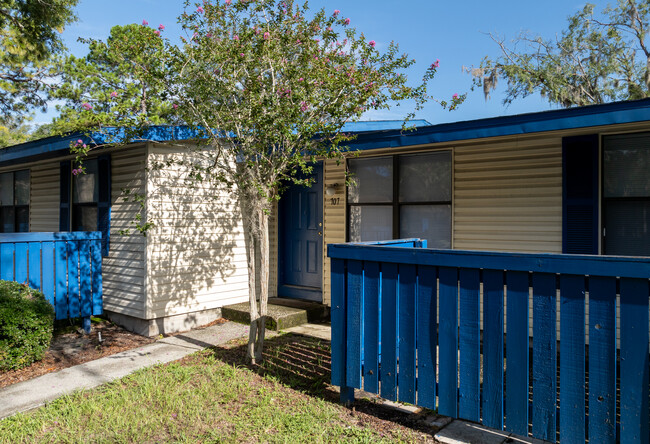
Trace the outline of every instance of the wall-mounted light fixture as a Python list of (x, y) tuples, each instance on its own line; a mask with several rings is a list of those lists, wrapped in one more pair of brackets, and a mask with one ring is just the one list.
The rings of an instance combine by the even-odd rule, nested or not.
[(334, 183), (326, 186), (325, 190), (325, 194), (328, 196), (334, 196), (339, 185), (338, 183)]

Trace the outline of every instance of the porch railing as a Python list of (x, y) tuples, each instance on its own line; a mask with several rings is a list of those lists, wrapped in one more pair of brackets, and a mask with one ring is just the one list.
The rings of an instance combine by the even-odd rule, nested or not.
[(86, 331), (90, 331), (90, 316), (103, 314), (101, 232), (44, 232), (40, 233), (22, 233), (0, 234), (0, 279), (24, 283), (43, 292), (46, 298), (54, 307), (57, 320), (82, 317)]
[[(355, 387), (384, 397), (438, 410), (440, 414), (482, 423), (487, 426), (550, 441), (577, 442), (649, 442), (649, 340), (650, 258), (482, 252), (418, 248), (417, 240), (396, 241), (402, 248), (381, 243), (336, 244), (327, 246), (332, 263), (332, 384), (341, 387), (341, 402), (352, 402)], [(620, 348), (617, 348), (617, 314), (620, 319)], [(557, 340), (556, 325), (558, 318), (561, 341)], [(556, 305), (558, 297), (561, 308), (558, 316)], [(532, 317), (528, 313), (532, 294)], [(528, 331), (532, 322), (532, 339)]]

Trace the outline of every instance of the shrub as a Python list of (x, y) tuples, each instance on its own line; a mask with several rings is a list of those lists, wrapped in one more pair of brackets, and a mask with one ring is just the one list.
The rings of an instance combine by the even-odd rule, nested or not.
[(44, 353), (49, 347), (53, 332), (54, 312), (53, 308), (47, 301), (42, 293), (27, 286), (16, 282), (0, 281), (0, 370), (9, 370), (22, 368), (42, 358)]

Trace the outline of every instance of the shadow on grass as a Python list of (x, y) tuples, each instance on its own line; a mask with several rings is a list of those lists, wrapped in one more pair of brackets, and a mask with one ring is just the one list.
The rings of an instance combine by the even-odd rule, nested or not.
[[(254, 365), (245, 364), (246, 342), (232, 343), (210, 349), (216, 358), (231, 365), (247, 368), (261, 376), (275, 381), (291, 388), (336, 404), (339, 402), (339, 395), (330, 384), (331, 378), (331, 346), (330, 341), (293, 334), (283, 334), (265, 340), (263, 364)], [(406, 427), (426, 433), (432, 433), (432, 429), (420, 421), (430, 412), (425, 410), (420, 414), (410, 414), (383, 406), (374, 399), (356, 399), (350, 414), (354, 415), (360, 413), (370, 415), (381, 420), (394, 422)]]

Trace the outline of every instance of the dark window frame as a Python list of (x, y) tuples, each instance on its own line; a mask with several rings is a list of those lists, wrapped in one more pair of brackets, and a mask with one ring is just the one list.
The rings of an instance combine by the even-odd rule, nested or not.
[[(360, 206), (381, 206), (392, 207), (392, 239), (399, 239), (401, 228), (401, 206), (446, 206), (448, 205), (452, 207), (452, 222), (453, 219), (453, 151), (449, 149), (435, 151), (375, 156), (363, 158), (349, 159), (347, 160), (363, 160), (383, 158), (392, 158), (392, 176), (393, 184), (392, 202), (365, 202), (351, 203), (349, 197), (350, 186), (346, 187), (346, 213), (345, 217), (346, 229), (346, 242), (350, 242), (350, 211), (351, 207)], [(422, 155), (438, 153), (449, 153), (451, 162), (450, 166), (451, 170), (451, 195), (452, 199), (444, 201), (429, 201), (407, 202), (400, 202), (399, 196), (400, 172), (400, 158), (407, 156)], [(453, 224), (450, 234), (450, 244), (453, 248)], [(346, 167), (348, 166), (346, 161)]]
[[(77, 218), (77, 214), (81, 208), (94, 208), (96, 213), (97, 211), (99, 203), (99, 180), (98, 165), (97, 167), (96, 177), (97, 197), (93, 202), (74, 202), (75, 184), (76, 184), (75, 175), (71, 175), (70, 190), (70, 208), (69, 212), (70, 216), (70, 231), (97, 231), (99, 227), (95, 227), (91, 230), (86, 230), (76, 225)], [(86, 159), (85, 163), (92, 162), (98, 163), (98, 158)], [(71, 160), (71, 168), (73, 165)]]
[[(13, 231), (4, 231), (4, 224), (0, 224), (0, 233), (7, 233), (30, 232), (30, 226), (29, 215), (31, 192), (31, 173), (30, 169), (21, 169), (23, 170), (18, 170), (1, 173), (0, 174), (12, 174), (13, 198), (13, 205), (3, 205), (0, 201), (0, 212), (4, 212), (5, 209), (13, 209), (14, 214), (13, 217)], [(28, 188), (28, 201), (27, 205), (16, 205), (16, 173), (20, 172), (27, 172)], [(19, 210), (27, 210), (27, 231), (20, 231), (18, 218)]]
[[(607, 215), (608, 205), (617, 202), (650, 202), (650, 195), (646, 196), (612, 197), (605, 197), (605, 175), (606, 171), (605, 156), (605, 139), (609, 136), (640, 135), (647, 134), (650, 138), (650, 132), (646, 131), (623, 134), (611, 134), (601, 135), (599, 140), (600, 150), (599, 156), (601, 165), (600, 170), (600, 228), (600, 255), (608, 255), (606, 238), (607, 236)], [(646, 256), (637, 256), (641, 258)], [(647, 256), (650, 256), (649, 251)]]

